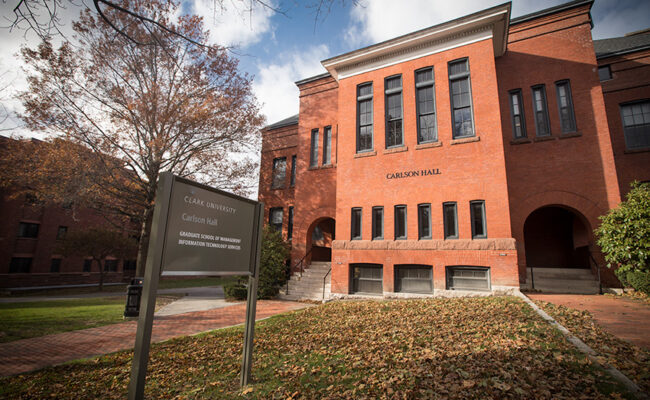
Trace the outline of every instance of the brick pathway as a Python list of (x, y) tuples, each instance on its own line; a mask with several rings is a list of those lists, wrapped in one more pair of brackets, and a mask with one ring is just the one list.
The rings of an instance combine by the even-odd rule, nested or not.
[(590, 312), (594, 318), (605, 330), (621, 339), (628, 341), (636, 345), (650, 349), (650, 306), (644, 303), (632, 300), (599, 295), (542, 294), (526, 293), (528, 297), (534, 300), (540, 300), (550, 302), (554, 304)]
[[(90, 357), (132, 348), (134, 345), (137, 321), (130, 321), (106, 326), (57, 334), (0, 344), (0, 377), (31, 371), (77, 359)], [(246, 303), (236, 303), (231, 306), (205, 311), (156, 318), (153, 325), (152, 342), (161, 342), (175, 337), (190, 335), (210, 330), (244, 323)], [(286, 301), (260, 300), (257, 304), (256, 316), (257, 320), (278, 314), (307, 307), (309, 304)]]

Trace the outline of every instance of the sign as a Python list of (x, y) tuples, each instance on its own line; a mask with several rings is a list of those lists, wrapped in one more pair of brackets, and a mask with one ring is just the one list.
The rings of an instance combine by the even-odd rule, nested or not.
[(140, 400), (144, 398), (144, 392), (157, 289), (161, 271), (167, 275), (213, 275), (236, 274), (249, 276), (242, 365), (240, 385), (244, 386), (248, 384), (251, 374), (256, 304), (262, 236), (263, 204), (196, 183), (176, 176), (168, 172), (162, 172), (159, 177), (146, 261), (144, 283), (137, 329), (128, 395), (128, 400)]
[(426, 169), (416, 170), (404, 171), (388, 173), (386, 175), (386, 179), (396, 179), (425, 176), (435, 175), (439, 175), (441, 174), (440, 170), (436, 168)]
[(162, 270), (164, 275), (199, 275), (252, 274), (251, 246), (256, 227), (255, 220), (255, 212), (256, 202), (174, 176), (172, 184), (171, 197), (169, 201)]

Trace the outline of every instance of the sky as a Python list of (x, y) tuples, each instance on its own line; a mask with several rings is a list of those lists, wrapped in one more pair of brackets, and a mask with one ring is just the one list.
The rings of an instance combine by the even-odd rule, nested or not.
[[(254, 0), (185, 0), (182, 4), (182, 12), (202, 15), (213, 43), (232, 47), (232, 55), (240, 60), (240, 69), (253, 77), (253, 89), (269, 124), (298, 113), (298, 91), (295, 81), (325, 72), (320, 62), (325, 59), (403, 34), (434, 25), (503, 3), (503, 0), (331, 0), (330, 8), (317, 15), (314, 6), (319, 0), (265, 0), (271, 9)], [(17, 116), (22, 110), (20, 103), (11, 97), (27, 87), (21, 67), (22, 63), (16, 55), (21, 46), (37, 46), (35, 36), (20, 30), (11, 31), (1, 27), (9, 25), (12, 9), (20, 0), (4, 0), (0, 4), (0, 88), (0, 101), (10, 115), (0, 126), (0, 134), (12, 134), (11, 128), (22, 124)], [(592, 36), (596, 39), (621, 36), (629, 32), (650, 28), (650, 0), (595, 0), (592, 10), (594, 25)], [(512, 5), (512, 18), (568, 2), (565, 0), (513, 0)], [(64, 31), (79, 10), (73, 6), (69, 6), (61, 16)]]

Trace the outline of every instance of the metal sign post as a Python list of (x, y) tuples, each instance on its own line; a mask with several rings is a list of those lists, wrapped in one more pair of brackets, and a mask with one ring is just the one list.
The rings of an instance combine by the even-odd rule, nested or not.
[(145, 278), (132, 365), (128, 396), (128, 400), (139, 400), (144, 398), (145, 382), (153, 323), (156, 294), (160, 275), (189, 275), (196, 276), (225, 275), (249, 275), (241, 385), (249, 384), (251, 369), (258, 279), (262, 240), (263, 204), (212, 188), (163, 172), (159, 177), (145, 271)]

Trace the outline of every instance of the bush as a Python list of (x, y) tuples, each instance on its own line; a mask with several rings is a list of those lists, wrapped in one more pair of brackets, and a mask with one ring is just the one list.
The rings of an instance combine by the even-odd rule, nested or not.
[(650, 296), (650, 272), (631, 271), (627, 273), (626, 278), (627, 283), (631, 286), (636, 290), (644, 293)]
[[(274, 298), (287, 280), (285, 263), (289, 255), (289, 246), (283, 239), (280, 233), (271, 228), (268, 225), (263, 228), (263, 234), (261, 254), (259, 278), (257, 294), (257, 299), (265, 299)], [(239, 280), (237, 283), (229, 284), (224, 287), (224, 291), (227, 297), (240, 300), (246, 299), (247, 293), (246, 280)]]
[(623, 284), (631, 283), (628, 272), (650, 272), (650, 184), (634, 182), (631, 190), (624, 201), (616, 208), (611, 210), (605, 215), (600, 217), (601, 225), (595, 232), (598, 238), (597, 242), (605, 256), (609, 268), (618, 267), (616, 274)]

